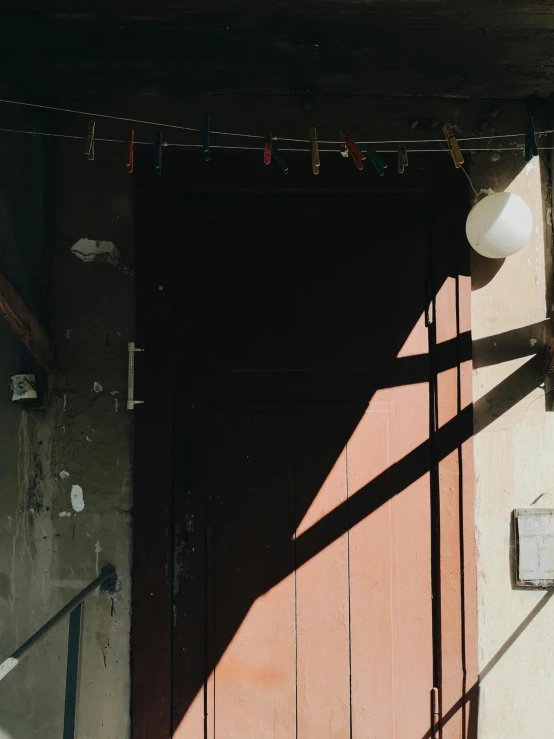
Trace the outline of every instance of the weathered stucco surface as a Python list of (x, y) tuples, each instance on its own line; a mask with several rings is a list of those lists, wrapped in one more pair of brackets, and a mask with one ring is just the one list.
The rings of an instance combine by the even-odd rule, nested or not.
[[(132, 415), (125, 410), (127, 342), (133, 339), (134, 315), (132, 282), (133, 212), (132, 179), (125, 172), (120, 151), (99, 146), (94, 164), (84, 159), (80, 145), (60, 143), (48, 171), (47, 188), (55, 205), (51, 293), (53, 302), (51, 326), (60, 364), (46, 410), (23, 411), (12, 403), (7, 379), (18, 367), (18, 345), (6, 326), (0, 321), (0, 656), (6, 656), (95, 575), (104, 562), (113, 562), (119, 574), (119, 592), (113, 605), (105, 596), (95, 596), (86, 608), (79, 735), (86, 738), (125, 739), (129, 731), (129, 620), (131, 536), (131, 449)], [(482, 677), (479, 730), (482, 739), (510, 739), (550, 736), (554, 662), (554, 634), (550, 602), (537, 613), (544, 592), (514, 590), (511, 515), (513, 508), (534, 505), (554, 507), (554, 490), (550, 482), (554, 445), (554, 416), (546, 407), (541, 354), (549, 334), (544, 322), (551, 310), (550, 205), (545, 192), (546, 171), (537, 160), (525, 168), (521, 155), (487, 153), (474, 158), (470, 171), (477, 190), (510, 188), (527, 198), (536, 219), (531, 244), (499, 266), (474, 259), (472, 305), (475, 418), (476, 535), (478, 556), (479, 664)], [(40, 645), (35, 654), (9, 676), (0, 689), (0, 737), (59, 739), (62, 725), (66, 630), (65, 624)], [(421, 113), (461, 122), (473, 132), (492, 109), (487, 103), (426, 102), (416, 104)], [(83, 261), (69, 250), (81, 240), (113, 243), (121, 261)], [(509, 105), (492, 122), (502, 134), (522, 129), (523, 106)], [(148, 106), (138, 117), (185, 120), (179, 101), (165, 102), (166, 108)], [(241, 106), (220, 101), (222, 118), (231, 129), (240, 130)], [(388, 116), (404, 129), (415, 107), (395, 100)], [(298, 122), (298, 112), (290, 106), (285, 128)], [(206, 103), (200, 101), (188, 117), (198, 121)], [(81, 498), (71, 495), (73, 486), (81, 487), (84, 506), (79, 512)], [(282, 101), (275, 100), (273, 115), (284, 116)], [(272, 119), (266, 109), (252, 109), (263, 120)], [(353, 117), (358, 103), (350, 99)]]
[(474, 440), (476, 491), (476, 535), (478, 554), (478, 653), (481, 682), (479, 722), (479, 736), (488, 739), (515, 739), (551, 736), (554, 677), (554, 632), (552, 625), (554, 603), (540, 603), (551, 596), (545, 591), (515, 589), (511, 515), (514, 507), (554, 507), (552, 467), (554, 456), (554, 414), (546, 408), (551, 404), (544, 390), (544, 347), (550, 333), (545, 321), (551, 314), (551, 217), (546, 168), (537, 158), (525, 166), (521, 156), (506, 155), (494, 164), (488, 155), (475, 159), (472, 170), (477, 189), (509, 190), (523, 196), (533, 211), (534, 229), (530, 242), (521, 252), (506, 259), (488, 284), (481, 284), (491, 277), (490, 266), (475, 257), (473, 261), (473, 276), (476, 288), (472, 294), (472, 325), (474, 344), (474, 393), (476, 434)]
[[(132, 275), (112, 263), (82, 262), (69, 249), (81, 238), (115, 242), (121, 255), (121, 267), (131, 260), (133, 211), (131, 185), (122, 166), (120, 179), (108, 155), (90, 166), (80, 148), (62, 143), (55, 152), (47, 185), (56, 190), (52, 275), (52, 332), (58, 355), (59, 374), (54, 378), (46, 410), (24, 411), (10, 401), (9, 378), (17, 369), (17, 344), (6, 326), (0, 322), (0, 398), (1, 438), (0, 479), (0, 652), (4, 658), (93, 578), (105, 562), (115, 564), (119, 578), (119, 590), (113, 602), (105, 595), (95, 594), (85, 605), (79, 736), (121, 739), (128, 735), (129, 691), (129, 625), (131, 525), (131, 416), (125, 409), (127, 370), (127, 341), (132, 339), (134, 322)], [(62, 732), (67, 622), (41, 643), (36, 652), (6, 678), (0, 691), (0, 731), (13, 739), (59, 738)], [(83, 507), (74, 485), (81, 488)]]

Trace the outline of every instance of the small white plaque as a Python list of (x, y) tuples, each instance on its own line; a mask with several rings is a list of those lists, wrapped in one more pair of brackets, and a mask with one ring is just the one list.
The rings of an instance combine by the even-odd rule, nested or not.
[(521, 586), (540, 588), (554, 587), (554, 509), (533, 509), (515, 509), (514, 514), (516, 545), (516, 552), (517, 584)]

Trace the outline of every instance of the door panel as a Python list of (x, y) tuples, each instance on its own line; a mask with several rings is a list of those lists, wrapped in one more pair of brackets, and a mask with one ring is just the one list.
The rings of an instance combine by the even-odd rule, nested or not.
[[(347, 498), (347, 471), (345, 449), (345, 408), (338, 406), (317, 410), (299, 409), (295, 414), (295, 485), (297, 520), (295, 535), (300, 535), (337, 507), (343, 506), (343, 534), (298, 569), (296, 575), (297, 684), (298, 705), (297, 709), (298, 737), (329, 736), (344, 739), (350, 738), (350, 676), (349, 561), (346, 502)], [(332, 466), (322, 464), (322, 460), (336, 460)]]
[[(422, 739), (431, 736), (430, 693), (440, 678), (441, 647), (432, 606), (436, 583), (436, 529), (431, 520), (433, 504), (432, 382), (426, 314), (430, 293), (430, 206), (428, 190), (394, 192), (186, 195), (163, 222), (163, 250), (156, 254), (161, 296), (171, 314), (174, 384), (172, 541), (173, 563), (171, 697), (173, 736), (191, 739), (238, 737), (365, 739)], [(181, 228), (188, 216), (205, 227), (192, 237)], [(440, 286), (452, 267), (446, 258), (432, 277)]]
[[(222, 223), (213, 227), (211, 243), (189, 254), (186, 290), (177, 305), (185, 375), (176, 400), (178, 417), (189, 403), (210, 418), (196, 453), (207, 458), (208, 492), (198, 480), (185, 495), (192, 510), (204, 499), (200, 520), (207, 525), (202, 564), (176, 534), (176, 546), (184, 558), (175, 610), (174, 699), (178, 735), (187, 736), (295, 737), (374, 738), (422, 736), (429, 727), (429, 696), (433, 683), (429, 478), (424, 473), (387, 501), (372, 513), (351, 527), (349, 520), (350, 496), (359, 496), (376, 478), (386, 478), (390, 466), (429, 438), (429, 395), (426, 381), (397, 387), (397, 354), (403, 353), (401, 375), (410, 375), (410, 357), (416, 356), (420, 373), (427, 354), (427, 329), (420, 319), (425, 307), (426, 251), (425, 213), (420, 196), (397, 198), (356, 199), (346, 233), (341, 215), (353, 198), (284, 198), (279, 220), (259, 239), (266, 199), (227, 198), (218, 204)], [(182, 637), (203, 578), (206, 594), (197, 607), (206, 620), (205, 672), (189, 714), (180, 696), (193, 676), (186, 655), (197, 653), (200, 639)], [(193, 204), (197, 213), (213, 204), (199, 197)], [(399, 204), (406, 219), (390, 228)]]

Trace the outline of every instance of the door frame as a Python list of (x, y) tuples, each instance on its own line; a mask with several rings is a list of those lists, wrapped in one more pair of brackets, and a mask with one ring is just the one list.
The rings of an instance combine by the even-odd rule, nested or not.
[[(298, 192), (386, 192), (423, 191), (428, 195), (431, 256), (428, 315), (431, 362), (430, 384), (434, 399), (431, 422), (437, 430), (432, 436), (430, 466), (435, 482), (435, 559), (439, 598), (435, 605), (440, 644), (436, 673), (438, 680), (438, 701), (429, 696), (430, 725), (435, 722), (426, 739), (476, 736), (478, 691), (477, 678), (477, 628), (476, 561), (474, 537), (474, 478), (472, 448), (473, 418), (472, 409), (469, 254), (464, 225), (468, 201), (466, 180), (445, 160), (436, 156), (430, 166), (411, 166), (403, 177), (349, 181), (346, 187), (330, 189), (301, 177), (285, 188), (276, 180), (261, 182), (245, 170), (227, 169), (216, 178), (200, 174), (183, 182), (171, 176), (159, 186), (176, 202), (192, 193)], [(163, 245), (151, 246), (155, 233), (138, 206), (136, 293), (137, 346), (146, 350), (137, 363), (136, 388), (145, 403), (135, 410), (133, 541), (131, 649), (132, 695), (131, 724), (133, 739), (167, 739), (171, 734), (171, 681), (173, 560), (173, 513), (174, 395), (175, 369), (173, 361), (174, 320), (171, 303), (163, 288), (163, 276), (155, 254)], [(448, 277), (442, 286), (435, 285), (432, 276), (438, 263)]]

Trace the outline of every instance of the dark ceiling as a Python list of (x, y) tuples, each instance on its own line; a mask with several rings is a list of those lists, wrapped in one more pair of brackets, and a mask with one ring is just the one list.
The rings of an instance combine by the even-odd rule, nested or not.
[(158, 93), (179, 97), (198, 93), (285, 94), (309, 91), (314, 94), (520, 98), (532, 95), (548, 96), (554, 89), (554, 4), (549, 0), (273, 0), (144, 1), (116, 0), (44, 0), (40, 2), (18, 1), (0, 11), (0, 58), (4, 76), (11, 80), (21, 96), (41, 101), (64, 100)]

